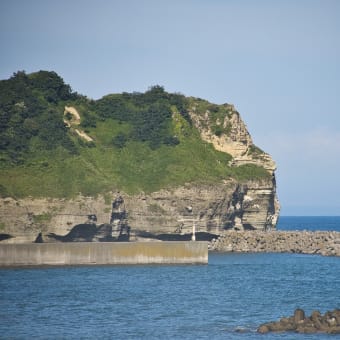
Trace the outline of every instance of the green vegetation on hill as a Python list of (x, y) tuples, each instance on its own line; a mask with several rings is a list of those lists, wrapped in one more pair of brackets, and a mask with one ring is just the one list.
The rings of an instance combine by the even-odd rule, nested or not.
[[(21, 71), (16, 73), (10, 79), (0, 81), (0, 195), (19, 197), (25, 196), (72, 197), (79, 193), (86, 195), (94, 195), (116, 189), (132, 193), (143, 191), (148, 192), (190, 182), (216, 182), (229, 177), (240, 179), (267, 178), (268, 174), (265, 169), (251, 165), (235, 168), (229, 167), (230, 155), (215, 150), (212, 145), (202, 141), (198, 132), (192, 125), (188, 111), (196, 100), (179, 94), (169, 94), (160, 86), (154, 86), (144, 93), (132, 93), (112, 94), (95, 101), (73, 92), (56, 73), (44, 71), (30, 74)], [(64, 106), (74, 106), (82, 118), (79, 126), (67, 127), (63, 120), (71, 120), (70, 115), (64, 115)], [(216, 117), (227, 113), (227, 108), (196, 99), (198, 106), (204, 109), (207, 104)], [(92, 142), (87, 141), (77, 135), (75, 128), (80, 129), (93, 138)], [(228, 133), (216, 127), (215, 134)]]
[(27, 159), (26, 154), (32, 150), (36, 151), (43, 150), (52, 150), (59, 146), (74, 154), (77, 153), (75, 146), (68, 134), (62, 118), (63, 113), (62, 106), (63, 101), (75, 99), (77, 94), (73, 94), (69, 86), (64, 84), (63, 80), (54, 72), (41, 71), (27, 76), (23, 71), (15, 73), (9, 80), (0, 81), (0, 161), (13, 164), (23, 164)]

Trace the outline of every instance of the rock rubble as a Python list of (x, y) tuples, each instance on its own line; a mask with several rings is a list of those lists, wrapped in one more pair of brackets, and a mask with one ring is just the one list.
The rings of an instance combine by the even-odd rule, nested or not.
[(326, 256), (340, 256), (340, 232), (332, 231), (251, 231), (228, 231), (222, 235), (217, 239), (213, 239), (209, 246), (209, 250), (224, 252), (269, 252), (292, 253), (314, 254), (318, 254)]
[(340, 334), (340, 310), (336, 309), (333, 311), (328, 311), (323, 315), (318, 311), (313, 311), (310, 317), (306, 317), (304, 310), (300, 309), (296, 309), (293, 316), (281, 318), (279, 321), (265, 323), (259, 326), (258, 330), (256, 331), (263, 334), (271, 332), (286, 332), (288, 331), (300, 333), (319, 333)]

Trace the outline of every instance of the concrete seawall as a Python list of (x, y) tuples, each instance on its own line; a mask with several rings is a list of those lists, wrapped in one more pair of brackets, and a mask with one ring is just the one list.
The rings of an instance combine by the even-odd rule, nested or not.
[(129, 242), (125, 243), (97, 242), (90, 243), (84, 242), (76, 243), (16, 244), (4, 244), (0, 245), (0, 267), (9, 266), (62, 265), (81, 265), (128, 264), (208, 264), (208, 246), (207, 242), (143, 242), (137, 243)]

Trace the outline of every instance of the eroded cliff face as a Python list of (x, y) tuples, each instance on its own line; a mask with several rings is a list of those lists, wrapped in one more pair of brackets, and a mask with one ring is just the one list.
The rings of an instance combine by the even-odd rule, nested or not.
[[(189, 113), (194, 124), (199, 131), (202, 139), (212, 144), (216, 150), (228, 153), (233, 157), (231, 164), (234, 166), (238, 166), (244, 164), (255, 164), (263, 167), (273, 174), (276, 169), (276, 165), (270, 155), (264, 152), (255, 146), (245, 124), (241, 118), (240, 114), (235, 109), (233, 105), (225, 104), (224, 105), (227, 111), (222, 120), (220, 117), (214, 118), (212, 113), (207, 109), (204, 114), (198, 113), (196, 107), (193, 106)], [(224, 129), (227, 129), (228, 133), (222, 133), (217, 135), (212, 130), (212, 126), (219, 126)]]
[[(198, 129), (203, 140), (213, 145), (215, 149), (230, 154), (232, 158), (230, 165), (256, 164), (265, 168), (269, 174), (268, 179), (238, 182), (233, 179), (227, 178), (219, 183), (211, 184), (187, 184), (183, 186), (159, 191), (148, 194), (129, 195), (123, 192), (111, 192), (95, 198), (79, 196), (73, 200), (59, 199), (37, 199), (27, 198), (23, 199), (5, 198), (0, 199), (0, 231), (2, 242), (33, 242), (37, 239), (41, 242), (52, 242), (60, 240), (57, 236), (69, 235), (76, 226), (79, 232), (81, 225), (107, 226), (97, 230), (112, 232), (112, 223), (112, 203), (119, 195), (123, 198), (132, 239), (139, 240), (144, 238), (162, 234), (180, 235), (192, 233), (194, 227), (195, 231), (215, 235), (223, 234), (226, 230), (265, 230), (275, 228), (279, 214), (279, 204), (276, 193), (275, 164), (271, 157), (255, 146), (239, 114), (232, 105), (226, 104), (226, 115), (215, 119), (209, 110), (199, 113), (194, 105), (189, 112), (194, 126)], [(222, 132), (217, 134), (212, 131), (212, 126), (221, 126)], [(101, 240), (94, 235), (91, 240)]]
[[(223, 234), (225, 230), (261, 229), (259, 230), (274, 228), (277, 217), (275, 191), (271, 182), (248, 182), (241, 184), (231, 180), (215, 185), (189, 185), (169, 190), (163, 190), (149, 194), (141, 194), (132, 196), (119, 192), (111, 192), (112, 201), (119, 195), (123, 196), (127, 213), (128, 225), (131, 229), (132, 238), (139, 240), (143, 237), (151, 237), (161, 234), (172, 234), (176, 235), (191, 234), (195, 224), (195, 231), (216, 235)], [(1, 200), (0, 207), (2, 234), (7, 234), (13, 237), (1, 241), (7, 243), (34, 242), (40, 233), (43, 242), (48, 242), (61, 240), (51, 235), (66, 236), (78, 225), (102, 225), (109, 224), (112, 212), (111, 203), (104, 200), (102, 196), (95, 198), (80, 196), (73, 200), (45, 199), (27, 199), (16, 200), (9, 198)]]
[[(275, 228), (278, 220), (280, 210), (280, 206), (276, 191), (276, 182), (275, 175), (276, 165), (271, 156), (255, 146), (245, 124), (241, 118), (240, 114), (236, 111), (233, 105), (225, 104), (226, 112), (222, 120), (220, 117), (217, 118), (207, 109), (204, 114), (198, 113), (194, 105), (189, 113), (194, 124), (200, 132), (201, 138), (207, 142), (213, 144), (215, 149), (232, 155), (231, 166), (238, 166), (246, 164), (253, 164), (264, 167), (268, 171), (271, 176), (271, 180), (263, 182), (256, 181), (240, 184), (233, 194), (231, 201), (232, 217), (234, 229), (268, 229)], [(212, 130), (212, 126), (220, 126), (229, 132), (216, 135)]]

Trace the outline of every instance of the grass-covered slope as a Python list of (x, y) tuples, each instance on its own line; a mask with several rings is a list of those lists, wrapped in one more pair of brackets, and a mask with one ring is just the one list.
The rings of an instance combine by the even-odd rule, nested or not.
[[(195, 99), (178, 94), (167, 93), (161, 86), (154, 86), (144, 93), (127, 93), (107, 95), (97, 101), (91, 100), (72, 91), (55, 72), (40, 71), (29, 75), (19, 71), (9, 79), (0, 81), (0, 196), (21, 197), (25, 196), (42, 197), (71, 197), (81, 193), (85, 195), (94, 195), (116, 189), (130, 193), (149, 192), (190, 182), (212, 183), (231, 177), (238, 179), (250, 179), (263, 178), (269, 176), (265, 169), (251, 165), (233, 168), (228, 165), (232, 156), (215, 150), (212, 145), (201, 140), (199, 131), (192, 125), (188, 111)], [(64, 114), (65, 106), (74, 107), (81, 117), (80, 125), (75, 125), (70, 114)], [(216, 114), (223, 114), (223, 108), (204, 101), (205, 105), (213, 105), (213, 109)], [(90, 142), (79, 136), (79, 130), (92, 138)], [(228, 132), (216, 130), (216, 134)]]

